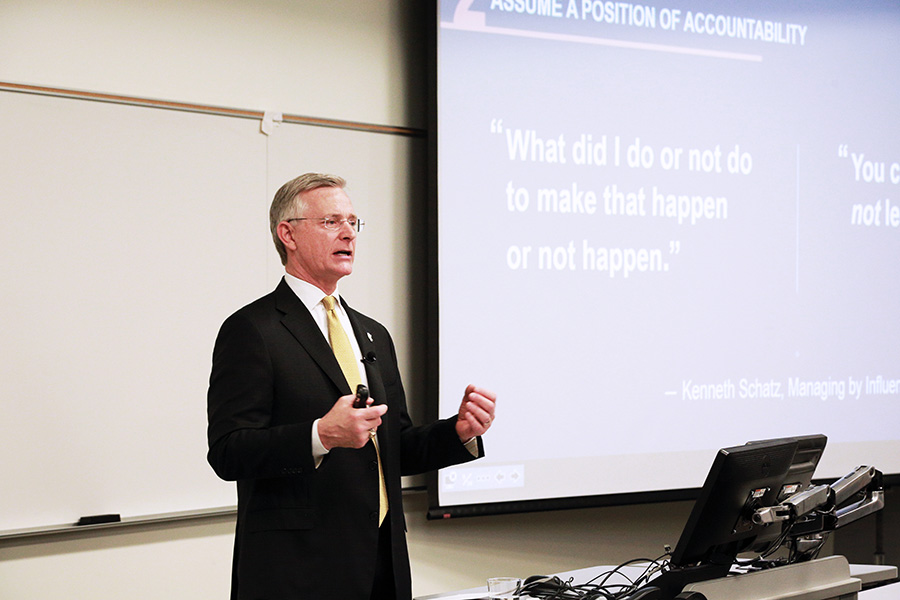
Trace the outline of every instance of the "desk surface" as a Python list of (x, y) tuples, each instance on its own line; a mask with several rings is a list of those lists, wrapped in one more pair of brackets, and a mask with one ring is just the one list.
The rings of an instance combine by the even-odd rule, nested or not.
[(881, 581), (886, 581), (898, 578), (898, 569), (896, 566), (884, 565), (867, 565), (851, 564), (850, 567), (851, 576), (858, 578), (864, 585)]
[(863, 591), (859, 593), (860, 600), (896, 600), (900, 599), (900, 582), (891, 584)]
[[(861, 580), (863, 584), (893, 579), (898, 577), (898, 568), (893, 566), (867, 565), (850, 565), (850, 575)], [(559, 573), (555, 575), (565, 581), (570, 579), (577, 584), (587, 583), (600, 578), (617, 567), (603, 565)], [(417, 600), (474, 600), (486, 597), (486, 587), (478, 587), (448, 593), (417, 597)], [(900, 583), (896, 583), (860, 592), (860, 600), (900, 600)], [(608, 583), (612, 584), (625, 582), (624, 577), (636, 577), (645, 571), (645, 566), (628, 566), (620, 569), (621, 574), (612, 579)]]

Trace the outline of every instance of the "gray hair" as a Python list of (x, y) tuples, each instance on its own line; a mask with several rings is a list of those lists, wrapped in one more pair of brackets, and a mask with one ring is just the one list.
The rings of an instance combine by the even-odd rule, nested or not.
[(287, 252), (277, 233), (277, 225), (288, 218), (302, 216), (306, 205), (300, 196), (304, 192), (323, 187), (333, 187), (342, 188), (346, 187), (346, 181), (339, 176), (316, 173), (307, 173), (297, 177), (281, 186), (274, 196), (269, 212), (270, 230), (277, 250), (283, 265), (287, 263)]

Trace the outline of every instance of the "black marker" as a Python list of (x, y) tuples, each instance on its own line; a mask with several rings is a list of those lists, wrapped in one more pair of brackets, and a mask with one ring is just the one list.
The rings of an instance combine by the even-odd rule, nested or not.
[(101, 515), (82, 516), (76, 524), (78, 526), (92, 525), (121, 522), (121, 518), (119, 514), (105, 514)]

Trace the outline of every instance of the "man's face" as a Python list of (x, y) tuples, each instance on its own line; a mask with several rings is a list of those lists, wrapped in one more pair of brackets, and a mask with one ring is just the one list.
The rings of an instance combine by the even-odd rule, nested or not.
[(317, 218), (330, 217), (341, 220), (356, 216), (351, 201), (343, 189), (336, 187), (320, 187), (303, 193), (302, 198), (306, 204), (302, 217), (313, 220), (296, 220), (290, 222), (296, 249), (288, 249), (288, 272), (318, 287), (328, 294), (333, 292), (340, 278), (351, 274), (355, 255), (356, 230), (344, 221), (337, 230), (328, 230)]

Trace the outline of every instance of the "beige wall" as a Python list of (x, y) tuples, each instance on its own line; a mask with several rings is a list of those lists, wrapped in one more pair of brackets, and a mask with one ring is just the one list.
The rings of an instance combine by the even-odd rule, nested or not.
[(408, 24), (421, 10), (415, 2), (344, 0), (313, 1), (303, 0), (160, 0), (153, 2), (94, 0), (4, 0), (0, 9), (0, 79), (7, 81), (243, 108), (278, 110), (289, 113), (393, 125), (426, 126), (418, 96), (411, 94), (410, 83), (420, 86), (425, 69), (412, 67), (422, 54), (412, 45), (421, 33)]
[[(82, 1), (6, 0), (0, 4), (0, 81), (139, 96), (150, 98), (423, 128), (426, 124), (424, 105), (425, 66), (423, 10), (417, 0), (248, 1), (244, 0)], [(415, 594), (420, 595), (480, 585), (488, 575), (530, 575), (660, 555), (665, 543), (674, 545), (690, 506), (684, 503), (591, 509), (426, 522), (426, 500), (423, 493), (410, 493), (406, 500)], [(0, 597), (20, 600), (187, 599), (228, 597), (233, 516), (0, 541)], [(408, 306), (392, 315), (393, 325), (411, 397), (424, 388), (422, 378), (408, 366), (422, 343), (412, 343), (407, 332), (422, 329), (421, 311)], [(397, 277), (409, 280), (413, 254), (423, 251), (422, 241), (401, 236), (402, 243), (388, 247), (392, 263), (408, 271)], [(407, 180), (399, 188), (422, 190), (424, 156), (397, 167), (396, 178)], [(409, 231), (412, 198), (388, 209), (399, 226)], [(386, 286), (384, 303), (408, 304), (408, 294)], [(65, 448), (47, 448), (48, 456)]]

